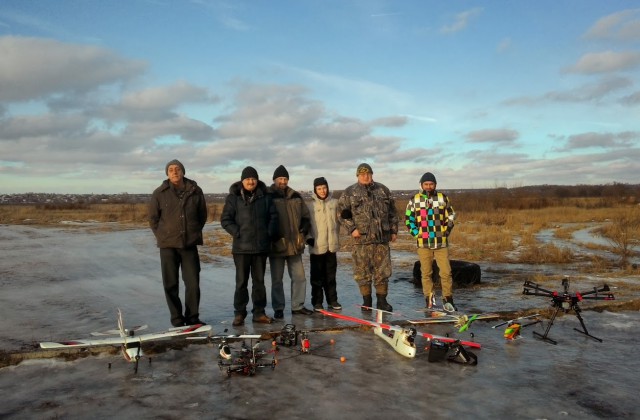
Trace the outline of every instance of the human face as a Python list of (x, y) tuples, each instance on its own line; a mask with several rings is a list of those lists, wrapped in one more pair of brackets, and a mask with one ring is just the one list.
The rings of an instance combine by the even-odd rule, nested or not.
[(284, 190), (287, 188), (289, 179), (286, 177), (279, 177), (274, 180), (274, 183), (278, 189), (283, 190)]
[(255, 190), (258, 184), (258, 180), (255, 178), (244, 178), (246, 179), (242, 180), (242, 184), (244, 189), (251, 192), (251, 191)]
[(358, 182), (359, 184), (364, 186), (372, 184), (373, 180), (373, 174), (369, 172), (362, 172), (357, 175)]
[(167, 174), (170, 182), (175, 185), (181, 185), (183, 181), (184, 175), (184, 174), (180, 166), (175, 164), (173, 164), (168, 167)]
[(323, 199), (327, 198), (328, 193), (328, 189), (327, 185), (319, 185), (315, 187), (315, 192), (316, 194), (319, 198), (325, 200)]
[(421, 184), (421, 187), (424, 191), (428, 192), (432, 192), (434, 191), (436, 187), (436, 183), (430, 181), (426, 181)]

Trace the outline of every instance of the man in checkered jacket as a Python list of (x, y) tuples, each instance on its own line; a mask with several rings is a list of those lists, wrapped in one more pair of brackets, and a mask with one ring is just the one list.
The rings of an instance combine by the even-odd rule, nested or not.
[(444, 309), (453, 312), (456, 308), (453, 302), (452, 275), (448, 250), (448, 236), (453, 228), (456, 215), (448, 197), (443, 193), (436, 190), (436, 177), (430, 172), (426, 172), (420, 179), (421, 190), (410, 199), (407, 205), (405, 215), (405, 223), (412, 236), (416, 238), (418, 256), (420, 261), (423, 291), (428, 308), (433, 307), (435, 301), (433, 292), (432, 269), (433, 259), (437, 262), (440, 274)]

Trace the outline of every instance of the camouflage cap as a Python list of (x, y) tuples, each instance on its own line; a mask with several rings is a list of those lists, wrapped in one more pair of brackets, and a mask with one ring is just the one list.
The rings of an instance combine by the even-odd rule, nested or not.
[(357, 167), (356, 174), (357, 175), (358, 175), (362, 173), (369, 173), (373, 174), (373, 171), (370, 165), (366, 163), (362, 163)]

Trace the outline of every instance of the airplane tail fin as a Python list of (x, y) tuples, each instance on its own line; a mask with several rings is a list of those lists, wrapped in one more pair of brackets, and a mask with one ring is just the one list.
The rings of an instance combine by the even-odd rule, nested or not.
[(127, 335), (126, 331), (125, 331), (122, 313), (120, 309), (118, 307), (118, 329), (121, 337), (126, 337)]

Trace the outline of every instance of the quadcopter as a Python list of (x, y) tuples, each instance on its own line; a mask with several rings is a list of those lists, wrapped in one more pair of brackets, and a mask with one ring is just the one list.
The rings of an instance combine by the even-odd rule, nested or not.
[[(212, 339), (222, 339), (218, 346), (219, 352), (219, 357), (218, 364), (220, 371), (226, 371), (228, 378), (234, 373), (238, 373), (247, 376), (254, 376), (259, 368), (265, 368), (270, 367), (273, 371), (277, 363), (276, 355), (277, 351), (275, 346), (270, 350), (264, 350), (260, 348), (261, 339), (262, 335), (229, 335), (225, 336), (212, 337)], [(228, 342), (231, 339), (243, 339), (239, 349), (232, 349)], [(263, 360), (268, 354), (274, 354), (270, 361)], [(249, 344), (246, 343), (248, 338)]]
[(615, 300), (613, 293), (601, 293), (610, 291), (609, 286), (605, 284), (599, 288), (595, 287), (591, 290), (584, 292), (569, 293), (569, 279), (565, 277), (562, 281), (564, 290), (562, 293), (541, 288), (538, 284), (526, 280), (524, 284), (523, 294), (528, 295), (542, 296), (551, 298), (552, 307), (555, 309), (543, 335), (534, 330), (533, 335), (544, 341), (555, 345), (558, 342), (548, 337), (549, 332), (559, 311), (562, 310), (566, 313), (573, 311), (581, 324), (582, 330), (574, 328), (574, 330), (583, 334), (600, 342), (604, 341), (603, 340), (590, 334), (587, 329), (583, 319), (580, 313), (582, 311), (578, 304), (583, 300)]

